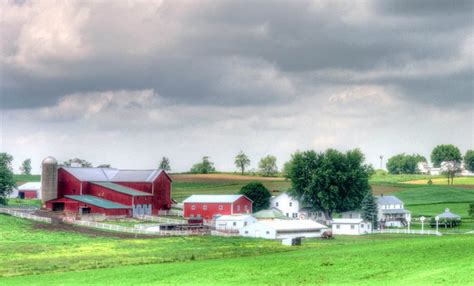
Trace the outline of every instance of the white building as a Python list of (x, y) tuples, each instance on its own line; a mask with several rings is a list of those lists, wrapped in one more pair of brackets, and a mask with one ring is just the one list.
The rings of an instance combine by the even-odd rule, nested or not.
[(295, 199), (285, 192), (275, 197), (271, 197), (271, 208), (275, 208), (279, 210), (288, 217), (296, 219), (308, 219), (324, 221), (324, 214), (320, 211), (315, 211), (310, 208), (304, 206), (296, 199)]
[(250, 237), (270, 239), (282, 239), (302, 237), (308, 238), (313, 237), (320, 237), (327, 227), (312, 220), (285, 220), (276, 219), (272, 220), (261, 220), (240, 229), (239, 230), (239, 235), (246, 237)]
[(396, 197), (390, 195), (386, 196), (382, 195), (376, 197), (378, 206), (378, 220), (382, 227), (401, 227), (406, 226), (409, 221), (411, 221), (411, 214), (409, 210), (404, 209), (404, 205), (402, 201)]
[(217, 217), (215, 220), (215, 226), (217, 230), (226, 230), (233, 231), (254, 223), (258, 220), (251, 215), (224, 215)]
[(372, 223), (366, 222), (360, 218), (355, 218), (351, 219), (347, 218), (340, 219), (332, 219), (332, 233), (339, 235), (359, 235), (372, 233)]

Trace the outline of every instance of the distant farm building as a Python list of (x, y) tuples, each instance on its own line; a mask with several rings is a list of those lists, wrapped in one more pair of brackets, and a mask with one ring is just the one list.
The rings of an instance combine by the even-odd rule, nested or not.
[(332, 233), (342, 235), (356, 235), (367, 234), (372, 233), (372, 224), (363, 220), (362, 218), (342, 218), (338, 219), (332, 219)]
[(184, 218), (197, 219), (195, 218), (210, 220), (220, 215), (248, 214), (252, 213), (252, 201), (244, 195), (193, 195), (183, 201), (184, 209)]
[(54, 158), (49, 157), (43, 161), (42, 190), (45, 207), (50, 210), (72, 212), (80, 215), (87, 214), (101, 214), (109, 216), (125, 216), (156, 215), (161, 210), (169, 210), (171, 206), (171, 179), (163, 170), (122, 170), (110, 168), (95, 168), (63, 167), (57, 168), (57, 164)]
[(218, 216), (215, 220), (215, 228), (218, 230), (237, 230), (241, 228), (256, 222), (258, 220), (251, 215), (225, 215), (221, 216)]
[(407, 226), (409, 221), (411, 221), (411, 213), (404, 208), (404, 203), (400, 199), (395, 196), (386, 196), (382, 195), (376, 197), (378, 206), (378, 219), (382, 227), (400, 227)]
[(28, 182), (17, 187), (17, 191), (18, 191), (17, 197), (21, 199), (41, 199), (41, 183), (39, 182)]
[(327, 227), (312, 220), (297, 220), (287, 219), (285, 220), (277, 219), (271, 220), (259, 220), (254, 223), (239, 229), (239, 233), (241, 236), (250, 237), (270, 239), (304, 238), (321, 237), (322, 233), (327, 229)]
[(279, 210), (288, 217), (296, 219), (310, 219), (319, 221), (323, 221), (325, 220), (323, 212), (315, 210), (309, 207), (304, 207), (302, 203), (298, 200), (292, 197), (286, 192), (272, 198), (270, 203), (271, 207)]

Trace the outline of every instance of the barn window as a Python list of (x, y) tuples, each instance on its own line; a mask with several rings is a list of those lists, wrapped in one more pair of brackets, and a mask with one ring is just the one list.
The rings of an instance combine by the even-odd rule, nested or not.
[(191, 208), (193, 209), (191, 210), (196, 210), (196, 206), (194, 205), (193, 204)]
[(223, 210), (223, 205), (219, 205), (218, 209), (219, 207), (219, 210)]
[(237, 206), (237, 211), (240, 211), (240, 205)]
[(203, 205), (203, 210), (207, 210), (207, 205)]
[(244, 207), (244, 210), (248, 210), (248, 206), (246, 204)]

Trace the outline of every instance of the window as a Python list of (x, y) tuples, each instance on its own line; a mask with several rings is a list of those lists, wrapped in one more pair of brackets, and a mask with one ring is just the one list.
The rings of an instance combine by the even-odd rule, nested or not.
[(266, 231), (266, 234), (270, 234), (270, 232), (268, 231)]
[(293, 218), (297, 218), (298, 214), (297, 213), (293, 213)]
[(192, 205), (191, 209), (194, 210), (196, 210), (196, 206), (194, 205)]
[(245, 231), (245, 234), (248, 234), (248, 231)]
[(244, 210), (248, 210), (248, 206), (246, 204), (244, 207)]
[(194, 218), (194, 214), (190, 214), (190, 218)]
[(286, 213), (286, 216), (289, 217), (289, 213)]
[(289, 206), (291, 207), (292, 206), (292, 202), (289, 202)]
[(353, 225), (351, 225), (351, 229), (354, 229), (356, 227)]
[(353, 217), (352, 213), (350, 213), (349, 216), (350, 219), (354, 218)]
[(340, 225), (337, 224), (336, 227), (336, 229), (340, 229)]
[(278, 201), (277, 203), (276, 201), (275, 206), (278, 207), (279, 205)]
[(247, 222), (244, 222), (244, 226), (247, 226)]
[(221, 210), (223, 210), (223, 205), (219, 205), (218, 209)]
[(361, 228), (364, 228), (364, 224), (361, 224)]
[(237, 205), (237, 211), (240, 211), (240, 205)]
[(207, 205), (203, 205), (203, 210), (207, 210)]

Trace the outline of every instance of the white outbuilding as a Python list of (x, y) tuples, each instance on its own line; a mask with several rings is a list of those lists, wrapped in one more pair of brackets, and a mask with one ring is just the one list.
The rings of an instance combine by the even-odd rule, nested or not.
[(276, 219), (272, 220), (260, 220), (254, 223), (239, 229), (239, 233), (241, 236), (250, 237), (270, 239), (282, 239), (303, 237), (307, 238), (316, 237), (321, 237), (322, 233), (327, 229), (327, 227), (312, 220), (287, 220)]
[(351, 219), (347, 218), (340, 219), (332, 219), (332, 233), (336, 235), (359, 235), (372, 233), (372, 223), (366, 222), (362, 219), (358, 218)]
[(237, 230), (248, 225), (255, 223), (257, 219), (251, 215), (224, 215), (217, 217), (215, 220), (215, 226), (217, 230)]

